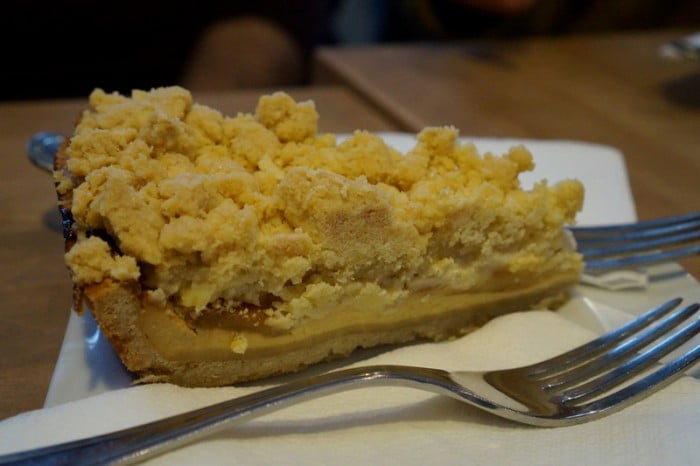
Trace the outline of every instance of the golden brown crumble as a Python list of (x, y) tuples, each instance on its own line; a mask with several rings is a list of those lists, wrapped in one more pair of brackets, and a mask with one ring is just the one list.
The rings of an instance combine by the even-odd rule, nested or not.
[[(65, 258), (78, 284), (96, 283), (107, 278), (126, 281), (140, 279), (154, 300), (168, 300), (197, 312), (216, 301), (266, 307), (267, 325), (288, 329), (348, 296), (367, 296), (368, 305), (381, 307), (401, 300), (406, 291), (423, 289), (488, 290), (494, 287), (517, 287), (545, 275), (581, 268), (580, 258), (566, 247), (562, 229), (582, 206), (583, 186), (573, 179), (550, 187), (544, 180), (529, 191), (521, 190), (517, 175), (533, 168), (532, 156), (523, 146), (515, 146), (505, 156), (480, 155), (472, 144), (459, 144), (455, 128), (427, 128), (418, 134), (416, 146), (405, 155), (386, 145), (380, 137), (360, 130), (339, 144), (332, 134), (317, 135), (318, 116), (312, 102), (298, 103), (282, 92), (260, 98), (256, 113), (226, 117), (212, 109), (195, 103), (187, 90), (172, 86), (147, 92), (134, 91), (131, 98), (96, 90), (68, 146), (70, 180), (57, 174), (59, 190), (72, 190), (72, 210), (79, 233), (77, 242)], [(89, 229), (105, 229), (118, 245), (118, 254), (98, 237), (83, 234)], [(244, 351), (244, 341), (232, 341), (232, 351)]]

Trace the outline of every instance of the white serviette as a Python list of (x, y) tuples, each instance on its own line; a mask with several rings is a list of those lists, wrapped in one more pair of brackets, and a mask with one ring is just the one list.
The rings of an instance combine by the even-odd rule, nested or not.
[(599, 274), (584, 273), (581, 278), (581, 283), (612, 291), (636, 289), (643, 289), (647, 287), (649, 283), (649, 278), (646, 272), (634, 270), (616, 270), (610, 272)]
[[(660, 392), (619, 413), (594, 422), (566, 428), (535, 428), (506, 421), (449, 398), (406, 388), (366, 388), (334, 395), (293, 406), (234, 427), (211, 438), (152, 459), (151, 464), (402, 464), (607, 464), (697, 464), (700, 459), (700, 380), (684, 377)], [(132, 387), (53, 407), (26, 413), (0, 422), (0, 453), (6, 453), (112, 431), (203, 406), (260, 389), (265, 385), (241, 388), (188, 389), (165, 384)], [(459, 340), (404, 347), (363, 360), (361, 364), (406, 364), (436, 367), (449, 370), (506, 368), (531, 363), (556, 355), (593, 337), (591, 332), (552, 312), (534, 311), (513, 314), (493, 320), (481, 329)]]

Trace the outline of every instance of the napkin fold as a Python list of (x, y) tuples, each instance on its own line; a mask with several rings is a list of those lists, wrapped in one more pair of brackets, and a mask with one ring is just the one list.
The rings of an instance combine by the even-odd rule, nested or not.
[(649, 279), (648, 274), (643, 271), (637, 270), (616, 270), (599, 274), (583, 273), (581, 279), (581, 284), (591, 285), (602, 289), (614, 291), (636, 289), (643, 289), (647, 287), (649, 283)]
[[(697, 441), (700, 415), (700, 380), (684, 377), (663, 390), (619, 413), (590, 423), (564, 428), (534, 428), (504, 420), (452, 399), (409, 388), (388, 387), (359, 389), (298, 404), (233, 427), (222, 433), (150, 460), (149, 464), (400, 464), (694, 464), (700, 456), (700, 445)], [(128, 427), (260, 390), (271, 382), (251, 386), (189, 389), (166, 384), (144, 385), (109, 392), (89, 398), (19, 415), (0, 422), (0, 454), (81, 438)], [(546, 359), (593, 338), (595, 334), (552, 311), (531, 311), (512, 314), (495, 319), (473, 333), (454, 341), (411, 345), (380, 353), (375, 351), (352, 365), (387, 364), (407, 364), (454, 370), (481, 370), (514, 367)], [(323, 365), (309, 370), (314, 372), (330, 366)]]

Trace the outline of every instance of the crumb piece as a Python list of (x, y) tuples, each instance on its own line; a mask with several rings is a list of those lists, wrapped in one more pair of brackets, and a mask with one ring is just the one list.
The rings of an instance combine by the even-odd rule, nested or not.
[(145, 295), (148, 303), (156, 307), (161, 308), (165, 308), (167, 302), (167, 298), (163, 290), (159, 288), (153, 290), (148, 290)]
[(113, 255), (108, 244), (100, 238), (93, 236), (77, 242), (65, 256), (66, 262), (72, 271), (74, 280), (79, 284), (94, 283), (100, 282), (107, 278), (111, 278), (122, 281), (137, 280), (140, 275), (139, 267), (133, 257)]
[(231, 351), (237, 354), (243, 354), (246, 352), (248, 345), (248, 340), (243, 334), (237, 333), (231, 341), (230, 346)]

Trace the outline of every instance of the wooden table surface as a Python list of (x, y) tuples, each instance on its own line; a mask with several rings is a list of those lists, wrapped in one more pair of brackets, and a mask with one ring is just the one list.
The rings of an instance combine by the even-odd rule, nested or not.
[[(71, 284), (63, 260), (63, 242), (51, 175), (29, 164), (25, 154), (25, 145), (30, 136), (42, 129), (70, 133), (76, 117), (86, 104), (86, 99), (63, 101), (0, 103), (0, 172), (5, 174), (0, 199), (0, 219), (0, 291), (3, 323), (0, 329), (0, 419), (24, 411), (41, 407), (53, 372), (71, 308)], [(360, 127), (375, 131), (390, 131), (398, 128), (352, 93), (342, 88), (321, 86), (307, 89), (289, 90), (295, 99), (313, 99), (321, 116), (320, 130), (326, 132), (348, 132)], [(253, 112), (259, 95), (267, 91), (240, 91), (228, 93), (195, 95), (197, 101), (214, 106), (231, 115), (241, 112)]]
[[(647, 32), (508, 41), (474, 41), (450, 44), (391, 44), (383, 46), (321, 49), (315, 54), (315, 82), (341, 84), (351, 88), (407, 131), (416, 131), (430, 125), (455, 125), (463, 135), (581, 140), (613, 146), (623, 151), (639, 218), (651, 218), (700, 210), (700, 65), (696, 62), (664, 59), (659, 54), (659, 46), (682, 34), (678, 32)], [(695, 277), (700, 277), (700, 259), (690, 259), (682, 263)]]

